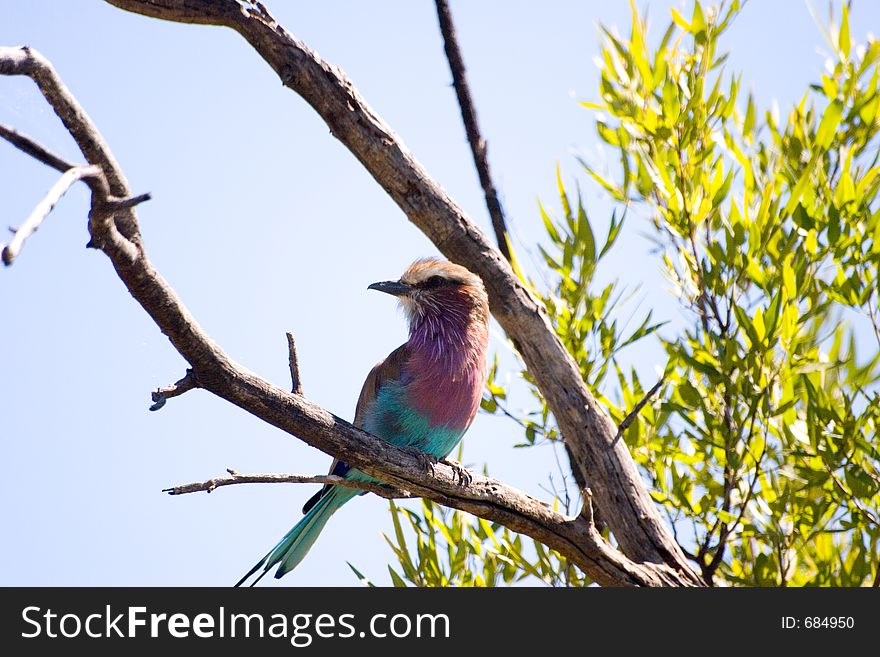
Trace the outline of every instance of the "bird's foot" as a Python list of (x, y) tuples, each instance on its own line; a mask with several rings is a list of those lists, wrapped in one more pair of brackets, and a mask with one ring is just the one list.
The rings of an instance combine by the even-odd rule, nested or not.
[(445, 464), (452, 468), (456, 476), (459, 485), (466, 488), (472, 481), (472, 475), (458, 462), (444, 457), (440, 462)]
[(417, 458), (423, 470), (435, 477), (435, 466), (438, 462), (438, 459), (434, 456), (420, 449), (411, 447), (404, 448)]

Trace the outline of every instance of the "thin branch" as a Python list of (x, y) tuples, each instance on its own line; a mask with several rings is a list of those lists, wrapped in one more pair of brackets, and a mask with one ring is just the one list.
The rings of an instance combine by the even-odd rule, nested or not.
[(325, 484), (342, 486), (370, 492), (387, 499), (409, 498), (414, 496), (406, 491), (375, 482), (354, 481), (335, 475), (263, 474), (240, 474), (232, 470), (227, 470), (230, 475), (213, 478), (206, 481), (180, 485), (161, 490), (171, 495), (179, 495), (205, 491), (209, 493), (219, 487), (240, 484), (269, 483)]
[(636, 404), (619, 425), (617, 432), (612, 445), (616, 444), (622, 437), (625, 432), (636, 418), (642, 409), (665, 383), (665, 374), (654, 384)]
[(62, 173), (74, 168), (76, 165), (69, 163), (59, 156), (53, 153), (30, 137), (4, 124), (0, 124), (0, 137), (8, 141), (13, 145), (42, 163)]
[(25, 242), (39, 227), (52, 210), (55, 205), (70, 188), (76, 182), (90, 176), (100, 175), (100, 171), (97, 167), (89, 166), (81, 166), (71, 168), (65, 172), (40, 202), (21, 226), (15, 231), (12, 239), (2, 250), (2, 260), (5, 266), (10, 266), (19, 254)]
[(487, 143), (480, 133), (476, 111), (467, 80), (465, 66), (457, 40), (456, 31), (448, 4), (445, 0), (436, 0), (436, 5), (440, 28), (444, 43), (444, 48), (453, 78), (453, 85), (457, 96), (466, 133), (485, 198), (487, 207), (495, 234), (499, 249), (507, 260), (511, 262), (511, 256), (507, 241), (508, 232), (504, 214), (492, 178), (487, 155)]
[(201, 387), (195, 377), (192, 369), (187, 369), (186, 373), (180, 380), (169, 386), (158, 389), (151, 394), (151, 398), (154, 403), (150, 406), (149, 411), (155, 411), (160, 410), (165, 404), (168, 399), (179, 396), (193, 389)]
[(289, 368), (291, 376), (292, 390), (293, 394), (303, 395), (302, 382), (300, 374), (295, 344), (292, 333), (288, 332), (286, 334), (288, 344), (289, 356)]

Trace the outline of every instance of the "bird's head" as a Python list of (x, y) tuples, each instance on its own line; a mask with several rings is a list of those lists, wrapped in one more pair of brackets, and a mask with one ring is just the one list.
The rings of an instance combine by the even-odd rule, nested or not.
[(462, 266), (435, 258), (425, 258), (416, 261), (408, 267), (399, 280), (374, 283), (367, 288), (384, 292), (398, 297), (411, 325), (423, 318), (459, 318), (469, 322), (479, 321), (485, 324), (489, 318), (488, 297), (481, 279)]

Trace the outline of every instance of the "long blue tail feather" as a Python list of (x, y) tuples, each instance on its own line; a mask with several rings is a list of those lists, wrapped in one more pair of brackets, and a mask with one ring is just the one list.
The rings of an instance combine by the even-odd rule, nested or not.
[(283, 537), (279, 543), (236, 583), (236, 587), (240, 586), (263, 566), (263, 570), (249, 586), (253, 586), (275, 566), (280, 563), (274, 578), (279, 578), (297, 566), (307, 554), (332, 514), (348, 501), (360, 493), (358, 489), (334, 486), (317, 501), (297, 524)]

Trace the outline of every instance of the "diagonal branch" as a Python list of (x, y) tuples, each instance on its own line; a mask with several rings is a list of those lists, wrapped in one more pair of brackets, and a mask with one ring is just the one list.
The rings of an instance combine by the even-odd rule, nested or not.
[(72, 169), (75, 165), (67, 162), (59, 156), (53, 153), (30, 137), (4, 124), (0, 124), (0, 137), (6, 140), (19, 149), (46, 165), (62, 173)]
[(467, 80), (465, 68), (449, 6), (447, 0), (436, 0), (436, 5), (439, 23), (444, 43), (444, 48), (453, 78), (453, 85), (457, 96), (466, 133), (485, 198), (499, 250), (507, 260), (511, 262), (511, 255), (508, 244), (508, 233), (504, 213), (493, 182), (488, 161), (487, 144), (480, 132), (475, 107)]
[(664, 374), (644, 395), (635, 405), (631, 411), (626, 416), (619, 425), (614, 440), (615, 443), (620, 440), (627, 429), (638, 416), (642, 409), (652, 398), (662, 386), (666, 379)]
[(660, 515), (623, 441), (614, 442), (616, 427), (585, 385), (577, 365), (553, 330), (545, 310), (515, 274), (510, 265), (476, 225), (414, 157), (402, 141), (372, 109), (341, 70), (320, 58), (270, 17), (261, 3), (244, 0), (105, 0), (112, 5), (144, 15), (180, 22), (227, 26), (241, 34), (280, 77), (281, 81), (305, 99), (325, 121), (332, 132), (354, 155), (418, 228), (449, 258), (481, 276), (487, 288), (494, 317), (519, 347), (523, 359), (554, 415), (577, 468), (589, 485), (621, 550), (633, 561), (669, 565), (680, 574), (682, 583), (701, 585)]
[(0, 256), (4, 265), (10, 266), (20, 252), (25, 242), (38, 228), (64, 194), (78, 181), (90, 176), (100, 175), (100, 171), (97, 167), (89, 166), (73, 167), (67, 170), (53, 186), (20, 227), (14, 231), (13, 237), (9, 243), (3, 247)]
[[(104, 175), (95, 178), (88, 224), (92, 245), (107, 255), (123, 283), (190, 365), (199, 386), (288, 433), (397, 488), (473, 514), (532, 537), (565, 556), (600, 584), (622, 586), (674, 586), (691, 583), (677, 570), (664, 563), (635, 563), (613, 548), (584, 517), (568, 517), (554, 511), (549, 505), (501, 482), (479, 475), (462, 476), (461, 469), (442, 461), (432, 465), (430, 474), (416, 454), (396, 447), (357, 428), (307, 400), (304, 396), (286, 391), (266, 381), (234, 362), (201, 328), (165, 280), (157, 272), (143, 250), (133, 211), (128, 208), (133, 238), (127, 238), (113, 218), (118, 209), (109, 180), (124, 180), (121, 171), (103, 170)], [(0, 49), (0, 74), (25, 74), (55, 83), (41, 87), (48, 102), (58, 111), (57, 103), (73, 109), (71, 131), (76, 131), (89, 143), (103, 143), (98, 132), (60, 81), (49, 63), (37, 52), (26, 49)], [(105, 157), (103, 167), (117, 167), (111, 156)], [(94, 154), (83, 153), (90, 162)]]

